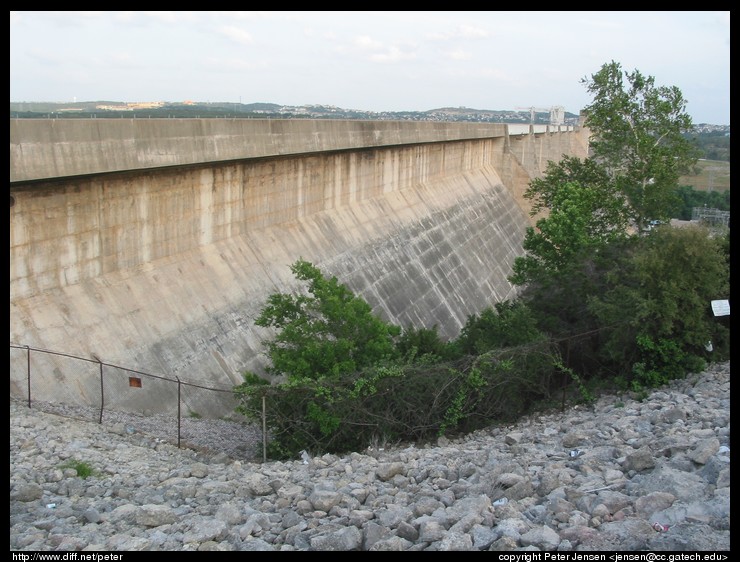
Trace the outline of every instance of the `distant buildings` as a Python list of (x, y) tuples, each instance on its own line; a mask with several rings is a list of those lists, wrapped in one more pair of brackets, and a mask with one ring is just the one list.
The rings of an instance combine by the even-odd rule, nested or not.
[(96, 105), (95, 109), (99, 110), (120, 111), (131, 111), (145, 109), (153, 109), (163, 107), (166, 102), (124, 102), (124, 103), (113, 105)]

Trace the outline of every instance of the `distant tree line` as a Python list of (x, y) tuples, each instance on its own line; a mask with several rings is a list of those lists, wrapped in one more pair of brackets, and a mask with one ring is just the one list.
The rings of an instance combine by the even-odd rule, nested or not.
[(730, 211), (730, 190), (722, 191), (707, 191), (695, 190), (692, 186), (682, 185), (675, 189), (679, 199), (679, 203), (670, 217), (682, 220), (691, 220), (692, 216), (692, 210), (697, 207), (703, 207), (717, 209), (723, 211)]
[(175, 107), (144, 108), (133, 111), (99, 110), (69, 111), (59, 112), (11, 111), (11, 117), (22, 119), (52, 119), (56, 118), (63, 119), (143, 119), (154, 118), (158, 119), (167, 118), (191, 119), (196, 118), (218, 118), (287, 119), (312, 118), (306, 114), (291, 113), (239, 112), (225, 108), (215, 108), (209, 109), (202, 106), (173, 106)]
[(701, 158), (709, 160), (725, 161), (730, 162), (730, 136), (723, 132), (719, 131), (711, 131), (713, 132), (687, 133), (687, 137), (697, 146)]

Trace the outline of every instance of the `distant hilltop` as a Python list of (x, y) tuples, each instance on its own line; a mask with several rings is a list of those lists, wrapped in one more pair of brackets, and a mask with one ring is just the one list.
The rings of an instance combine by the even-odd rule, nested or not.
[[(376, 112), (323, 105), (286, 106), (272, 103), (253, 103), (247, 104), (223, 102), (135, 102), (92, 101), (67, 103), (45, 102), (10, 102), (10, 118), (50, 118), (130, 117), (143, 118), (153, 117), (199, 118), (222, 117), (262, 118), (362, 119), (375, 120), (448, 121), (468, 121), (477, 122), (550, 124), (551, 113), (545, 110), (537, 111), (532, 108), (524, 110), (490, 110), (461, 107), (449, 107), (420, 111)], [(576, 113), (563, 112), (563, 125), (577, 125), (579, 117)]]
[[(375, 112), (355, 109), (347, 109), (326, 105), (289, 106), (271, 103), (198, 102), (188, 100), (181, 102), (146, 101), (140, 102), (96, 101), (62, 103), (56, 102), (10, 102), (10, 118), (117, 118), (223, 118), (227, 117), (289, 119), (293, 118), (332, 119), (400, 120), (411, 121), (456, 121), (523, 124), (551, 124), (551, 112), (545, 109), (530, 107), (524, 109), (504, 110), (475, 109), (464, 107), (448, 107), (419, 111)], [(730, 125), (694, 124), (695, 133), (730, 135)], [(578, 125), (579, 115), (563, 110), (562, 125)]]

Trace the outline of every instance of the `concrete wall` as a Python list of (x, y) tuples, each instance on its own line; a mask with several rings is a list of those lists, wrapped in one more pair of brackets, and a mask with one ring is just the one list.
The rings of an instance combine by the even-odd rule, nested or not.
[[(515, 139), (508, 136), (298, 154), (11, 184), (10, 235), (11, 342), (92, 358), (146, 372), (225, 389), (239, 383), (244, 370), (263, 371), (262, 341), (271, 334), (252, 324), (268, 294), (296, 289), (289, 267), (297, 258), (307, 259), (363, 296), (384, 319), (399, 324), (438, 328), (444, 337), (456, 337), (470, 314), (515, 295), (507, 279), (530, 220), (523, 193), (531, 177), (541, 172), (547, 160), (578, 152), (583, 144), (577, 133), (548, 133)], [(74, 368), (55, 359), (38, 357), (35, 371), (55, 373), (34, 389), (35, 399), (83, 396), (95, 404), (100, 392), (95, 370)], [(172, 385), (149, 385), (146, 392), (120, 384), (111, 405), (125, 409), (158, 411), (166, 403), (171, 409), (174, 397)], [(11, 392), (25, 394), (25, 353), (11, 351)], [(213, 394), (199, 398), (198, 412), (219, 415), (220, 403)]]
[(14, 182), (82, 175), (244, 159), (435, 142), (502, 137), (506, 135), (506, 125), (498, 124), (346, 120), (202, 119), (11, 119), (10, 124), (10, 181)]

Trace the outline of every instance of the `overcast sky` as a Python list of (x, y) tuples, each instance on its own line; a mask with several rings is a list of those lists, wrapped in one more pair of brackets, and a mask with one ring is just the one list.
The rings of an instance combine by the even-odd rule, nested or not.
[(677, 86), (688, 101), (687, 110), (695, 123), (730, 124), (730, 12), (171, 12), (28, 12), (10, 11), (10, 101), (135, 101), (266, 102), (288, 105), (318, 104), (372, 111), (420, 111), (450, 106), (497, 110), (560, 105), (575, 114), (592, 101), (580, 79), (590, 76), (611, 60), (655, 78), (656, 85)]

